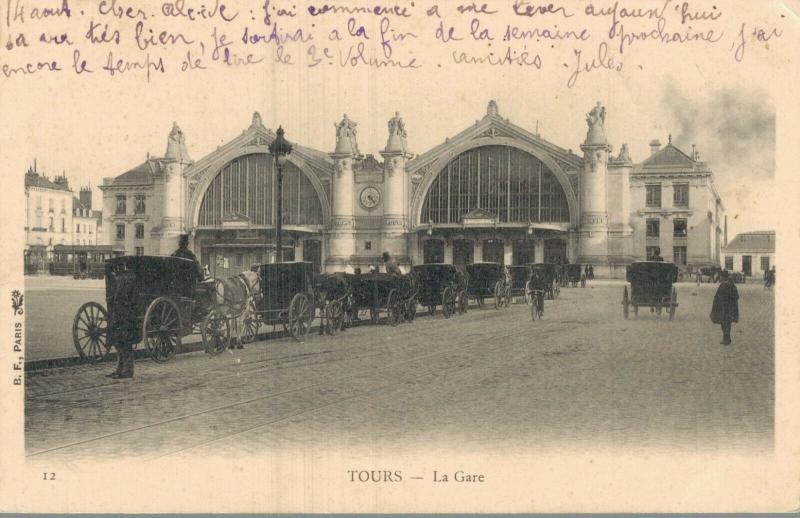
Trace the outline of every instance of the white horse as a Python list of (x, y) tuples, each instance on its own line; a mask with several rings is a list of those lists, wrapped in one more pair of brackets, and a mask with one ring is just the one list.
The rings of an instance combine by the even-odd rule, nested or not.
[(233, 321), (233, 327), (237, 342), (237, 348), (243, 348), (243, 343), (241, 337), (240, 328), (245, 326), (246, 320), (255, 318), (254, 311), (254, 303), (256, 295), (260, 293), (260, 277), (256, 272), (248, 271), (227, 279), (215, 279), (216, 301), (219, 309)]

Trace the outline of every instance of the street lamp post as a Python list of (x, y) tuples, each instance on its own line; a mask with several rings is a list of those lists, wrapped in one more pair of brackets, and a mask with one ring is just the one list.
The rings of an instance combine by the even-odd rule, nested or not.
[(283, 166), (286, 160), (286, 156), (292, 152), (292, 146), (284, 137), (284, 131), (280, 125), (277, 131), (277, 137), (269, 144), (269, 152), (275, 159), (277, 171), (277, 197), (276, 201), (277, 207), (276, 234), (276, 262), (282, 262), (283, 258), (282, 245), (282, 200)]

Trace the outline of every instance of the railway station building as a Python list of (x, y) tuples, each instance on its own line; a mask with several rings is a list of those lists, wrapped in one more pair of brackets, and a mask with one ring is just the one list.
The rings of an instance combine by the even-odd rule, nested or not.
[[(442, 262), (460, 265), (483, 261), (519, 264), (534, 262), (574, 262), (593, 265), (597, 276), (624, 276), (625, 265), (657, 254), (684, 267), (718, 263), (724, 208), (715, 188), (713, 174), (695, 151), (688, 155), (670, 143), (662, 148), (653, 143), (651, 155), (639, 164), (633, 161), (624, 143), (615, 154), (604, 129), (606, 111), (599, 103), (585, 116), (586, 136), (577, 153), (550, 142), (502, 117), (496, 102), (490, 101), (482, 118), (440, 144), (420, 154), (413, 153), (413, 135), (398, 112), (387, 121), (386, 145), (376, 153), (361, 153), (356, 124), (345, 115), (336, 127), (332, 150), (320, 151), (295, 142), (283, 168), (283, 259), (312, 261), (320, 271), (351, 271), (381, 264), (381, 252), (389, 251), (405, 271), (413, 264)], [(129, 254), (166, 255), (174, 252), (180, 232), (189, 233), (196, 256), (218, 277), (236, 274), (254, 264), (275, 261), (276, 166), (267, 146), (276, 136), (256, 112), (244, 132), (196, 161), (189, 157), (187, 141), (176, 123), (170, 132), (164, 157), (152, 157), (123, 174), (103, 181), (103, 219), (107, 242), (123, 246)]]

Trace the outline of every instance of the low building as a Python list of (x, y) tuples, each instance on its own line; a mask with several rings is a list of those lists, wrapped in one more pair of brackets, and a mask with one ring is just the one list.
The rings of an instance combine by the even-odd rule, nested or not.
[(57, 176), (52, 182), (45, 174), (40, 174), (35, 164), (25, 173), (25, 190), (26, 212), (24, 262), (26, 272), (46, 271), (48, 264), (52, 259), (54, 245), (71, 245), (73, 228), (72, 215), (73, 194), (65, 176)]
[(775, 231), (753, 231), (739, 234), (722, 248), (723, 261), (720, 265), (728, 271), (742, 272), (747, 276), (762, 279), (765, 271), (775, 267)]

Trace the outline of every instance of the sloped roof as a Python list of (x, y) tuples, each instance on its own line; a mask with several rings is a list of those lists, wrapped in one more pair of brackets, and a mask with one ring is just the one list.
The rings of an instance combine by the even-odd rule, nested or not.
[(28, 171), (25, 175), (25, 188), (36, 187), (45, 189), (65, 191), (70, 192), (68, 185), (54, 183), (47, 178), (32, 171)]
[(655, 153), (642, 162), (642, 168), (653, 167), (665, 167), (692, 168), (696, 162), (693, 159), (669, 142), (666, 146)]
[(80, 209), (87, 209), (87, 207), (80, 201), (78, 197), (73, 196), (73, 200), (72, 207), (73, 210)]
[(163, 169), (163, 163), (164, 159), (158, 158), (148, 158), (146, 161), (130, 170), (114, 178), (111, 185), (144, 185), (152, 183), (153, 176), (161, 173)]
[(756, 231), (754, 232), (748, 232), (739, 234), (722, 249), (726, 252), (744, 253), (748, 252), (753, 253), (775, 253), (775, 231)]

